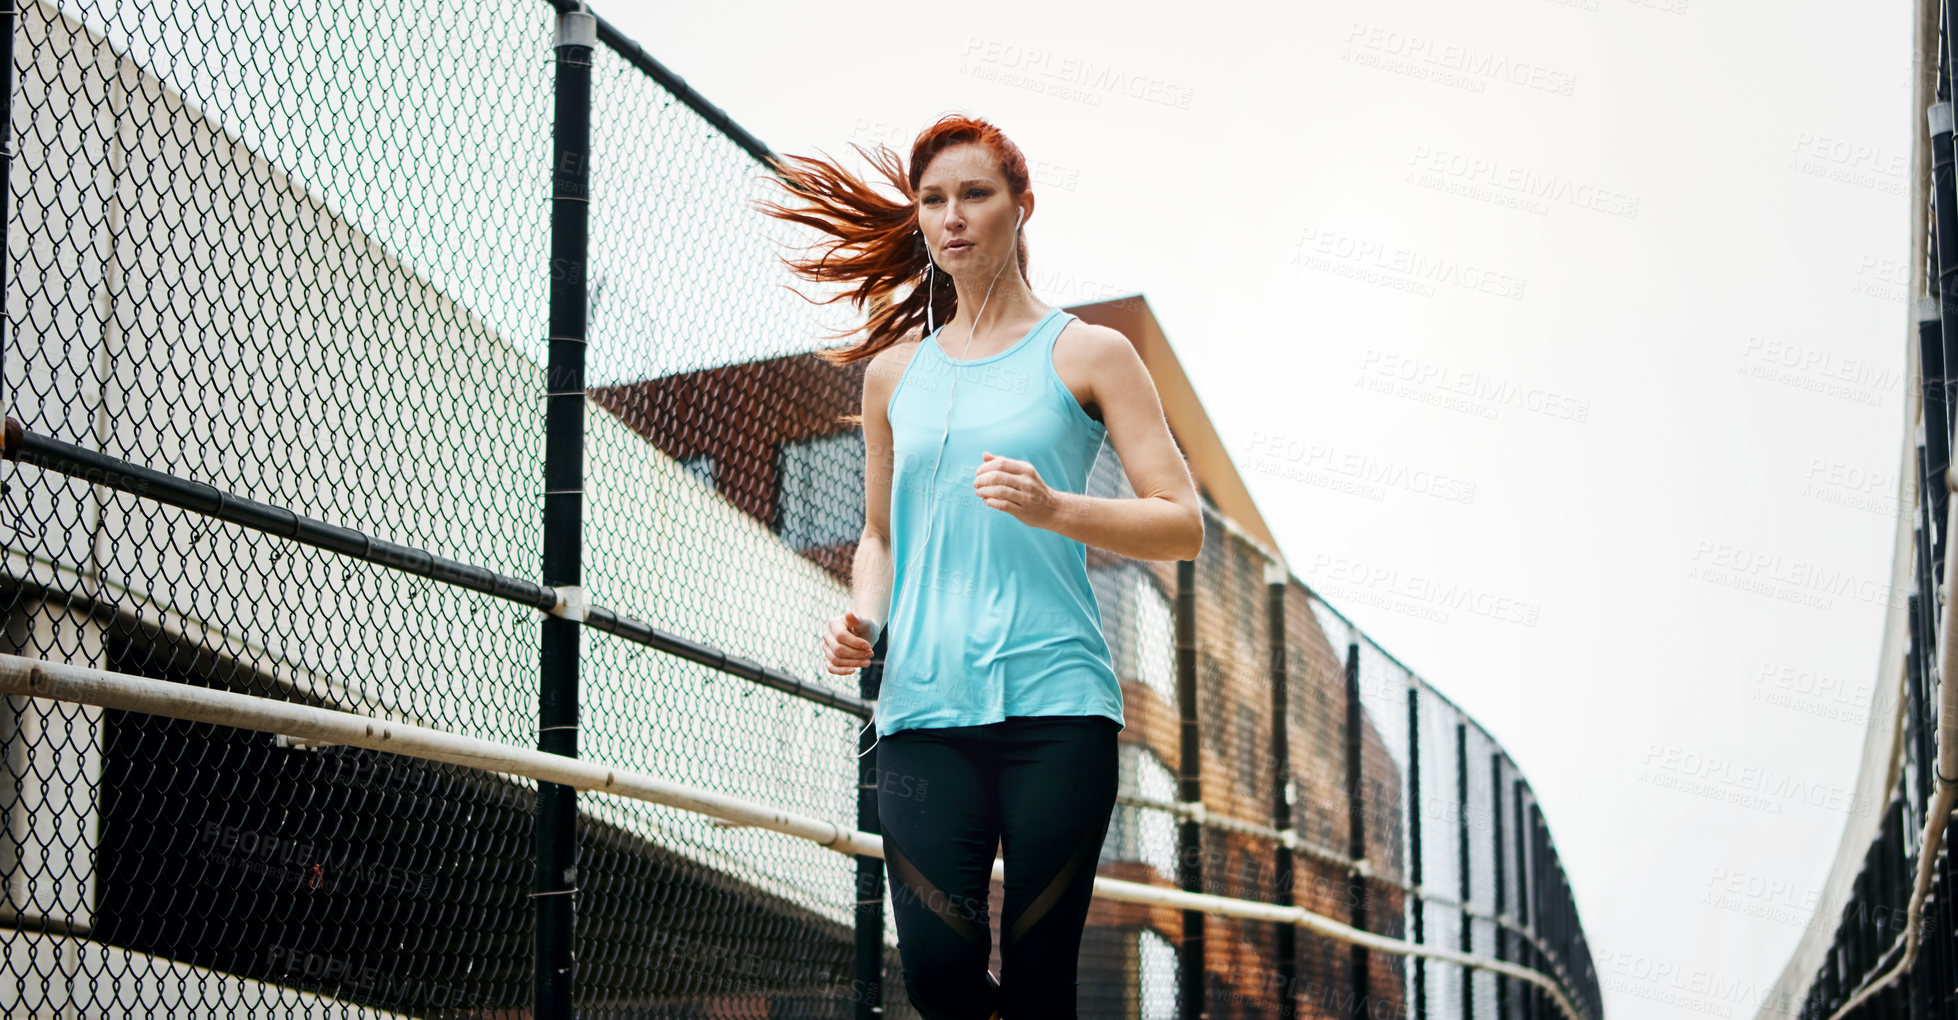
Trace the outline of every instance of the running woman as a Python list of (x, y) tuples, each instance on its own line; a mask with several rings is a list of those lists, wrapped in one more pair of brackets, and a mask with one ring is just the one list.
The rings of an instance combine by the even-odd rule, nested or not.
[[(883, 680), (873, 717), (877, 772), (910, 781), (878, 784), (878, 804), (906, 993), (925, 1020), (1074, 1020), (1078, 959), (1097, 863), (1116, 797), (1123, 700), (1085, 565), (1087, 544), (1140, 560), (1194, 559), (1202, 547), (1203, 523), (1195, 487), (1165, 421), (1151, 376), (1126, 337), (1039, 301), (1030, 290), (1024, 232), (1036, 209), (1026, 159), (1018, 147), (987, 121), (947, 114), (916, 138), (907, 171), (886, 146), (869, 158), (905, 198), (894, 202), (827, 160), (792, 156), (797, 168), (777, 163), (784, 187), (811, 204), (801, 211), (763, 202), (769, 212), (837, 237), (823, 257), (787, 264), (812, 281), (861, 281), (855, 298), (871, 306), (865, 341), (824, 355), (837, 364), (871, 358), (863, 383), (866, 519), (853, 563), (852, 606), (828, 621), (822, 642), (830, 673), (846, 676), (884, 652)], [(1112, 442), (1136, 498), (1088, 497), (1086, 479), (1105, 439)], [(990, 874), (996, 851), (1006, 862), (1000, 974), (991, 975)]]

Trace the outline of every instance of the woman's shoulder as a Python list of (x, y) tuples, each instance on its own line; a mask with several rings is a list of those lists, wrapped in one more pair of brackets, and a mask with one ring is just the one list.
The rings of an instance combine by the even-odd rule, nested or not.
[(1093, 401), (1098, 388), (1121, 380), (1125, 361), (1140, 361), (1138, 352), (1123, 333), (1111, 327), (1086, 322), (1077, 317), (1068, 322), (1055, 337), (1052, 358), (1055, 370), (1084, 403)]
[(888, 403), (909, 365), (922, 347), (919, 334), (912, 332), (872, 356), (865, 371), (864, 382), (864, 393), (867, 400), (879, 400)]
[(922, 334), (916, 330), (906, 334), (876, 355), (876, 360), (891, 362), (900, 368), (909, 363), (910, 359), (922, 348)]
[(875, 377), (888, 388), (896, 382), (922, 347), (920, 336), (914, 332), (906, 335), (874, 355), (867, 369), (867, 375)]
[(1064, 342), (1069, 346), (1091, 355), (1100, 352), (1105, 352), (1114, 345), (1133, 348), (1125, 334), (1111, 327), (1088, 322), (1078, 317), (1070, 317), (1056, 336), (1055, 342), (1058, 346)]

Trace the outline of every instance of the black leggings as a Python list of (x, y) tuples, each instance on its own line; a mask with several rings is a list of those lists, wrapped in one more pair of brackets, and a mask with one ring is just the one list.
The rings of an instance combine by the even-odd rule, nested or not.
[[(996, 1008), (1005, 1020), (1072, 1020), (1076, 1017), (1077, 961), (1098, 861), (1118, 786), (1117, 722), (1102, 716), (1017, 716), (989, 725), (901, 730), (885, 736), (877, 746), (878, 802), (905, 989), (924, 1020), (986, 1020)], [(988, 968), (992, 946), (988, 899), (995, 848), (1002, 842), (1006, 870), (999, 979), (995, 984)]]

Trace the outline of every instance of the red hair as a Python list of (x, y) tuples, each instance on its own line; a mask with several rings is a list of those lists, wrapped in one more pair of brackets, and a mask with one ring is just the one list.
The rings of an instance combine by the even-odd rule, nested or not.
[[(870, 309), (866, 326), (834, 335), (841, 339), (867, 329), (867, 338), (849, 348), (816, 352), (833, 365), (843, 365), (871, 357), (901, 341), (916, 328), (922, 338), (927, 306), (925, 287), (928, 252), (918, 224), (916, 196), (922, 174), (939, 153), (954, 145), (977, 142), (992, 154), (1012, 196), (1026, 194), (1030, 184), (1028, 165), (1022, 151), (989, 121), (949, 113), (921, 132), (913, 144), (908, 171), (893, 151), (880, 143), (875, 155), (851, 142), (898, 190), (903, 200), (888, 199), (860, 178), (826, 159), (791, 155), (795, 168), (773, 157), (769, 161), (784, 189), (808, 202), (808, 208), (795, 209), (764, 201), (755, 204), (767, 214), (814, 228), (836, 238), (821, 257), (782, 260), (795, 275), (811, 281), (858, 281), (856, 288), (819, 302), (788, 288), (811, 303), (826, 304), (847, 298)], [(957, 291), (952, 278), (941, 269), (930, 273), (932, 320), (941, 325), (957, 313)], [(1027, 280), (1027, 253), (1023, 237), (1015, 250), (1021, 279)], [(909, 287), (902, 300), (893, 300), (896, 291)]]

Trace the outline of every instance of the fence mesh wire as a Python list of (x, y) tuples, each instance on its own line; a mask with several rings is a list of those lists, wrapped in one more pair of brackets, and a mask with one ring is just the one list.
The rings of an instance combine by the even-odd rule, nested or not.
[[(718, 652), (851, 696), (859, 682), (821, 669), (821, 623), (848, 602), (850, 565), (864, 517), (860, 366), (835, 368), (811, 353), (846, 317), (790, 294), (776, 254), (801, 239), (749, 204), (773, 193), (752, 150), (610, 39), (592, 52), (589, 261), (549, 264), (556, 9), (533, 0), (436, 0), (412, 6), (76, 1), (20, 5), (13, 27), (2, 402), (28, 432), (510, 577), (535, 578), (543, 542), (544, 412), (549, 274), (582, 273), (588, 294), (583, 581), (593, 603)], [(8, 1014), (527, 1016), (535, 1003), (536, 782), (345, 746), (305, 747), (252, 731), (13, 696), (4, 711), (4, 944)], [(1127, 707), (1119, 802), (1097, 865), (1102, 875), (1308, 909), (1378, 934), (1559, 968), (1587, 1017), (1601, 1016), (1588, 954), (1567, 902), (1538, 903), (1550, 857), (1520, 775), (1489, 736), (1294, 579), (1284, 580), (1277, 650), (1266, 554), (1211, 509), (1194, 575), (1195, 703), (1184, 705), (1177, 650), (1178, 566), (1089, 550), (1090, 576)], [(22, 462), (3, 469), (12, 527), (0, 582), (6, 652), (395, 719), (528, 748), (538, 743), (539, 615), (531, 608), (148, 498), (116, 483)], [(578, 796), (575, 995), (580, 1015), (616, 1017), (909, 1017), (884, 893), (882, 991), (864, 988), (853, 971), (862, 896), (854, 861), (793, 837), (590, 791)], [(580, 756), (849, 825), (857, 816), (859, 715), (590, 627), (580, 644)], [(1153, 1019), (1190, 1015), (1183, 961), (1197, 955), (1209, 1016), (1551, 1016), (1540, 994), (1299, 930), (1285, 959), (1276, 926), (1206, 915), (1192, 944), (1182, 910), (1097, 900), (1082, 944), (1080, 1015)], [(1112, 445), (1104, 445), (1088, 494), (1133, 497)], [(1180, 822), (1183, 779), (1197, 780), (1206, 817), (1193, 843)], [(1290, 878), (1281, 878), (1280, 798), (1296, 834)], [(1196, 721), (1200, 761), (1182, 760), (1184, 711)]]

